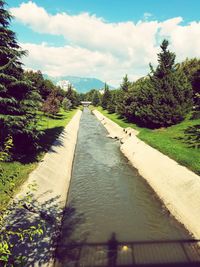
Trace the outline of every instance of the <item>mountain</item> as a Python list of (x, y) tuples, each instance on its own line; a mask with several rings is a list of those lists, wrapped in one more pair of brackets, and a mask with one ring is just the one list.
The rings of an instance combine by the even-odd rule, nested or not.
[[(69, 81), (76, 89), (79, 93), (85, 93), (91, 90), (92, 89), (100, 89), (104, 88), (105, 83), (98, 79), (94, 78), (79, 77), (73, 76), (52, 77), (51, 77), (47, 75), (45, 74), (44, 73), (44, 78), (52, 80), (56, 85), (59, 81)], [(109, 85), (110, 89), (113, 89), (113, 87)]]

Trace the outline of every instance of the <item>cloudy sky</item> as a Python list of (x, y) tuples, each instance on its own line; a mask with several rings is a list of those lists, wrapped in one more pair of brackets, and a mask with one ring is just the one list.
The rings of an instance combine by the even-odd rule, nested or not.
[(23, 48), (29, 50), (29, 56), (23, 59), (26, 67), (36, 70), (40, 70), (51, 76), (60, 76), (69, 75), (85, 77), (95, 77), (107, 82), (114, 86), (118, 86), (126, 73), (132, 81), (147, 74), (149, 70), (149, 63), (156, 65), (157, 61), (157, 55), (161, 41), (166, 37), (170, 42), (170, 49), (176, 53), (177, 57), (177, 61), (181, 61), (188, 57), (200, 57), (200, 0), (103, 0), (35, 0), (31, 1), (11, 0), (7, 0), (9, 10), (15, 18), (12, 22), (11, 27), (17, 34), (18, 40)]

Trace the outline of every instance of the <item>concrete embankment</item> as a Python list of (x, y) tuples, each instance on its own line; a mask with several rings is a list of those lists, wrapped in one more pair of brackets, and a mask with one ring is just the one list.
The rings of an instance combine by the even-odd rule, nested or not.
[(106, 117), (96, 110), (92, 111), (97, 118), (98, 118), (108, 131), (110, 137), (119, 139), (122, 143), (120, 148), (123, 153), (129, 160), (134, 167), (138, 169), (139, 173), (143, 176), (163, 202), (167, 208), (176, 219), (183, 224), (196, 239), (200, 239), (200, 224), (199, 226), (200, 218), (200, 177), (186, 168), (186, 167), (181, 166), (175, 161), (143, 142), (137, 137), (137, 133), (134, 129), (128, 128), (124, 129)]
[[(24, 219), (22, 220), (27, 224), (21, 226), (26, 228), (28, 223), (37, 227), (40, 222), (41, 225), (43, 220), (46, 223), (44, 233), (44, 237), (31, 241), (31, 245), (26, 244), (25, 249), (28, 250), (28, 263), (22, 266), (53, 266), (53, 260), (52, 255), (54, 252), (53, 242), (54, 244), (55, 233), (60, 226), (61, 216), (59, 216), (64, 208), (65, 207), (70, 181), (74, 155), (77, 139), (80, 120), (82, 112), (79, 109), (77, 112), (60, 135), (39, 165), (30, 175), (26, 183), (22, 187), (19, 194), (16, 197), (16, 199), (24, 197), (30, 189), (30, 185), (35, 183), (37, 189), (32, 192), (32, 198), (33, 200), (30, 206), (25, 209), (20, 211)], [(18, 217), (19, 211), (17, 211), (14, 216), (14, 221), (20, 221)], [(18, 256), (21, 252), (17, 251)], [(21, 255), (24, 255), (23, 250)]]

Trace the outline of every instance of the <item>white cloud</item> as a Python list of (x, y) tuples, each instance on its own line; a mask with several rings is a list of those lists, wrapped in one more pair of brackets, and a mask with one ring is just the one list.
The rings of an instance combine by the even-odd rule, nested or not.
[[(137, 23), (131, 22), (110, 23), (106, 22), (102, 19), (88, 13), (83, 13), (76, 15), (72, 15), (65, 13), (58, 13), (55, 15), (48, 14), (44, 8), (38, 6), (33, 2), (29, 1), (28, 3), (23, 3), (18, 7), (10, 9), (17, 20), (26, 25), (36, 32), (63, 36), (66, 40), (67, 46), (61, 47), (53, 47), (46, 44), (37, 45), (35, 44), (22, 44), (22, 46), (29, 50), (29, 57), (25, 59), (26, 66), (44, 71), (54, 76), (67, 74), (85, 76), (94, 76), (115, 84), (119, 83), (119, 79), (126, 73), (131, 77), (138, 77), (145, 74), (148, 70), (148, 62), (156, 63), (157, 55), (160, 41), (165, 37), (169, 38), (171, 44), (171, 48), (176, 53), (179, 60), (182, 60), (188, 57), (200, 56), (200, 22), (192, 22), (186, 26), (180, 25), (184, 20), (180, 17), (173, 18), (162, 22), (145, 20)], [(144, 17), (149, 18), (152, 14), (145, 12)]]

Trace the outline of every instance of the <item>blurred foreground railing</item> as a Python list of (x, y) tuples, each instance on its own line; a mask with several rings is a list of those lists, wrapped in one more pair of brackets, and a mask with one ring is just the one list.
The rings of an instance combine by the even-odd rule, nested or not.
[(92, 243), (72, 244), (62, 247), (62, 254), (66, 256), (62, 257), (62, 262), (61, 266), (88, 267), (111, 267), (118, 266), (116, 267), (141, 266), (186, 266), (191, 267), (196, 266), (200, 266), (200, 241), (194, 240), (184, 240), (162, 241), (152, 241), (130, 242), (118, 242), (115, 240), (110, 240), (106, 243)]

